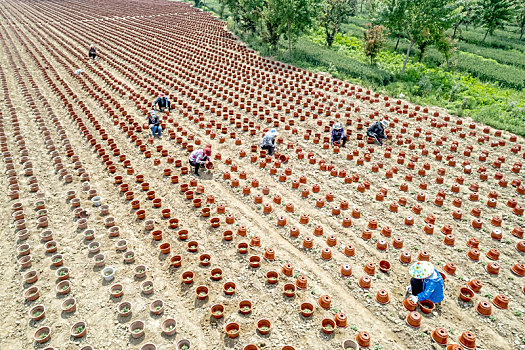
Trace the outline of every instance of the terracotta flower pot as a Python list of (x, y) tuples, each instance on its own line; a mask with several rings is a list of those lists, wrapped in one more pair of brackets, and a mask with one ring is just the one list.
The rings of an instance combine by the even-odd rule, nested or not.
[(376, 294), (376, 301), (381, 304), (385, 304), (389, 303), (390, 299), (387, 291), (383, 289), (380, 289)]
[(144, 327), (145, 325), (143, 321), (137, 320), (139, 321), (135, 321), (130, 324), (129, 329), (130, 332), (132, 337), (136, 339), (141, 338), (144, 334)]
[(455, 264), (453, 263), (447, 263), (443, 268), (446, 273), (450, 275), (455, 275), (456, 269), (457, 268)]
[(475, 349), (476, 347), (476, 339), (475, 335), (471, 332), (467, 331), (464, 331), (458, 338), (459, 343), (468, 349)]
[(425, 314), (429, 314), (434, 310), (435, 306), (435, 305), (432, 301), (428, 300), (421, 300), (423, 301), (419, 301), (419, 305), (421, 312)]
[(38, 343), (42, 344), (48, 341), (49, 341), (51, 334), (51, 329), (48, 327), (44, 327), (46, 326), (38, 328), (34, 334), (33, 339)]
[(279, 276), (277, 272), (275, 271), (268, 271), (266, 274), (267, 282), (270, 284), (274, 284), (278, 282), (278, 278)]
[(369, 289), (371, 286), (371, 278), (365, 275), (359, 279), (358, 284), (362, 289)]
[(412, 327), (417, 328), (418, 328), (421, 326), (422, 320), (421, 316), (418, 312), (414, 311), (413, 311), (409, 313), (409, 314), (406, 318), (406, 323)]
[(508, 306), (509, 300), (507, 296), (499, 294), (501, 295), (497, 295), (492, 301), (493, 304), (500, 309), (508, 309)]
[(260, 265), (261, 258), (258, 256), (251, 256), (249, 259), (249, 264), (251, 268), (258, 268)]
[(295, 284), (297, 288), (303, 290), (307, 288), (307, 280), (306, 276), (300, 275), (297, 279)]
[(141, 283), (140, 288), (141, 292), (146, 295), (153, 293), (154, 289), (153, 281), (145, 281)]
[(70, 331), (70, 335), (75, 338), (81, 338), (85, 336), (87, 330), (86, 323), (81, 321), (80, 322), (76, 322), (71, 328)]
[(75, 298), (69, 298), (65, 300), (64, 301), (61, 305), (62, 312), (63, 311), (67, 313), (75, 312), (77, 303)]
[(131, 307), (131, 303), (129, 302), (123, 302), (119, 304), (117, 308), (118, 310), (119, 315), (122, 317), (127, 317), (132, 314)]
[(407, 298), (408, 299), (404, 299), (402, 303), (406, 310), (411, 311), (415, 311), (417, 308), (417, 304), (412, 301), (411, 300)]
[(369, 275), (374, 275), (375, 273), (375, 269), (376, 267), (374, 263), (370, 262), (369, 262), (365, 264), (364, 268), (364, 272)]
[(271, 323), (269, 320), (265, 319), (262, 319), (257, 322), (257, 329), (261, 335), (265, 335), (269, 334), (271, 327)]
[(336, 327), (335, 321), (332, 319), (330, 319), (326, 318), (321, 321), (321, 325), (323, 333), (328, 334), (329, 334), (333, 333)]
[(463, 288), (460, 288), (460, 292), (459, 297), (462, 301), (467, 302), (471, 301), (474, 296), (474, 292), (469, 288), (465, 287), (461, 287)]
[(516, 275), (520, 277), (524, 277), (525, 275), (525, 264), (520, 263), (516, 263), (511, 269), (512, 272)]
[(486, 301), (480, 301), (476, 307), (476, 310), (480, 315), (485, 316), (491, 316), (493, 312), (492, 311), (492, 307), (490, 303)]
[(29, 310), (28, 315), (31, 319), (31, 320), (36, 321), (40, 320), (45, 317), (45, 307), (42, 305), (36, 305)]
[(485, 269), (489, 274), (494, 275), (498, 275), (500, 270), (500, 265), (496, 262), (489, 262), (485, 267)]
[(176, 332), (176, 322), (174, 319), (170, 318), (169, 318), (165, 320), (164, 320), (161, 326), (162, 332), (167, 336), (171, 336), (175, 334)]
[(181, 339), (177, 344), (176, 347), (177, 350), (189, 350), (191, 348), (191, 344), (189, 340), (185, 339)]
[(434, 341), (438, 344), (442, 346), (446, 345), (448, 342), (448, 333), (446, 329), (444, 328), (439, 327), (432, 331), (431, 336)]
[(232, 322), (233, 323), (229, 323), (225, 326), (225, 330), (228, 337), (233, 339), (234, 338), (238, 337), (240, 329), (240, 327), (238, 323)]
[(356, 340), (360, 347), (366, 348), (370, 346), (371, 338), (367, 331), (360, 331), (356, 336)]

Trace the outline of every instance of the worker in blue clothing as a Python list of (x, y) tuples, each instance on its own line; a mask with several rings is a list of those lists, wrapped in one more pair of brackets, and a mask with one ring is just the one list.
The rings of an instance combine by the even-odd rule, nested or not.
[(160, 93), (153, 103), (152, 108), (155, 109), (158, 104), (159, 111), (162, 112), (164, 111), (164, 108), (167, 108), (168, 112), (170, 111), (170, 106), (171, 106), (170, 102), (166, 96), (162, 93)]
[(427, 261), (418, 261), (409, 268), (409, 273), (411, 277), (410, 285), (407, 289), (407, 294), (412, 294), (407, 298), (415, 303), (425, 300), (429, 300), (436, 304), (441, 303), (444, 299), (444, 282), (442, 277), (438, 271), (434, 268), (433, 264)]

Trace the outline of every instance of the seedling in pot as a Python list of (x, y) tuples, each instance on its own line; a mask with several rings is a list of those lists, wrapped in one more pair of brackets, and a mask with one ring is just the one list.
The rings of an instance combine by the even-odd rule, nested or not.
[(329, 324), (328, 324), (322, 328), (328, 331), (332, 331), (333, 329), (333, 327)]
[(78, 334), (82, 333), (83, 329), (84, 331), (84, 326), (79, 326), (74, 329), (74, 330), (76, 334)]

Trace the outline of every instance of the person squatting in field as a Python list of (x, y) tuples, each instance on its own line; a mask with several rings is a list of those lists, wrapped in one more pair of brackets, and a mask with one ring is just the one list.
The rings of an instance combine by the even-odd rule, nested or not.
[(157, 134), (159, 139), (161, 138), (162, 129), (159, 118), (156, 114), (154, 110), (150, 111), (150, 115), (148, 118), (148, 125), (152, 133), (152, 134), (154, 138)]
[(343, 126), (341, 123), (335, 123), (333, 127), (331, 137), (331, 142), (333, 146), (337, 141), (337, 143), (342, 146), (340, 147), (345, 147), (345, 145), (347, 141), (347, 137), (345, 134)]
[(93, 43), (92, 45), (91, 43), (88, 54), (88, 58), (92, 58), (94, 60), (96, 59), (97, 53), (96, 49)]
[(367, 131), (367, 135), (372, 138), (374, 138), (376, 142), (380, 144), (382, 147), (383, 143), (382, 140), (387, 138), (385, 135), (385, 129), (388, 125), (387, 121), (386, 120), (382, 120), (382, 121), (374, 123)]
[(191, 166), (195, 168), (194, 172), (195, 176), (199, 177), (199, 168), (204, 165), (208, 164), (210, 162), (211, 152), (211, 145), (207, 145), (201, 150), (196, 150), (191, 153), (189, 157), (189, 162)]
[(409, 268), (409, 273), (411, 277), (410, 286), (407, 287), (407, 295), (411, 295), (407, 298), (417, 304), (419, 301), (428, 300), (432, 301), (435, 305), (441, 303), (444, 299), (444, 282), (442, 277), (438, 271), (434, 268), (433, 264), (427, 261), (418, 261)]
[(164, 111), (164, 108), (167, 108), (168, 112), (170, 111), (170, 102), (167, 98), (163, 93), (160, 93), (156, 99), (154, 101), (152, 107), (155, 111), (155, 109), (158, 104), (159, 111), (162, 112)]
[(266, 133), (263, 138), (260, 145), (261, 149), (266, 150), (268, 154), (268, 155), (272, 156), (275, 150), (275, 137), (279, 135), (279, 133), (275, 130), (277, 129), (272, 129)]

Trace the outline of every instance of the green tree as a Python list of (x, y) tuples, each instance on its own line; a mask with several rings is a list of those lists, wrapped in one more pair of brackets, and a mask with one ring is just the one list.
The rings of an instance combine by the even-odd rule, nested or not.
[(370, 57), (370, 64), (373, 65), (374, 59), (380, 51), (382, 47), (386, 41), (387, 34), (385, 31), (385, 27), (381, 25), (375, 25), (367, 24), (366, 28), (363, 32), (363, 46), (364, 54), (368, 57)]
[(249, 31), (253, 33), (257, 31), (257, 26), (260, 20), (261, 15), (263, 7), (267, 0), (219, 0), (225, 3), (231, 13), (236, 24), (238, 24), (240, 28), (243, 32)]
[(520, 38), (518, 39), (522, 40), (525, 30), (525, 1), (521, 0), (516, 0), (515, 3), (514, 7), (514, 11), (515, 15), (514, 20), (516, 24), (520, 30)]
[(402, 24), (404, 35), (411, 41), (407, 51), (401, 74), (404, 74), (409, 56), (412, 48), (416, 44), (420, 51), (419, 58), (420, 62), (425, 50), (428, 46), (436, 42), (442, 32), (450, 28), (454, 18), (454, 13), (456, 5), (445, 0), (399, 0), (406, 2), (405, 7), (405, 15), (402, 20)]
[(473, 0), (461, 0), (457, 2), (456, 19), (453, 24), (453, 31), (452, 40), (456, 37), (458, 30), (462, 24), (466, 26), (474, 22), (474, 11), (476, 4)]
[(280, 29), (281, 33), (286, 35), (288, 42), (288, 49), (291, 60), (292, 58), (292, 42), (308, 28), (312, 25), (313, 21), (318, 9), (319, 0), (268, 0), (269, 5), (271, 2), (273, 8), (279, 9), (281, 24)]
[(444, 32), (442, 32), (439, 38), (435, 44), (438, 51), (442, 54), (445, 59), (446, 64), (448, 70), (450, 67), (450, 60), (457, 50), (457, 40), (449, 36)]
[(326, 37), (326, 42), (329, 47), (331, 47), (333, 43), (335, 35), (340, 32), (340, 25), (350, 16), (355, 15), (356, 9), (356, 0), (325, 0), (322, 6), (322, 10), (320, 14), (320, 25), (324, 28)]
[(476, 8), (475, 9), (476, 23), (479, 24), (486, 29), (486, 31), (483, 40), (484, 42), (488, 34), (493, 35), (495, 29), (504, 28), (505, 23), (511, 20), (512, 16), (512, 8), (513, 4), (511, 0), (479, 0)]
[(406, 1), (400, 0), (385, 0), (380, 2), (373, 21), (376, 24), (380, 24), (384, 25), (397, 40), (394, 51), (397, 51), (400, 39), (403, 35), (403, 22), (405, 17), (406, 5)]
[(281, 34), (280, 28), (281, 24), (281, 14), (278, 6), (279, 4), (274, 1), (267, 1), (263, 9), (262, 14), (262, 22), (261, 37), (263, 41), (269, 45), (271, 50), (276, 50)]

